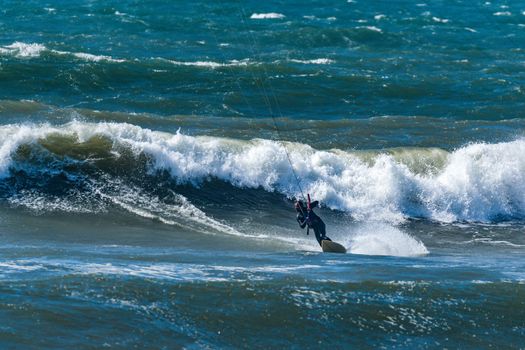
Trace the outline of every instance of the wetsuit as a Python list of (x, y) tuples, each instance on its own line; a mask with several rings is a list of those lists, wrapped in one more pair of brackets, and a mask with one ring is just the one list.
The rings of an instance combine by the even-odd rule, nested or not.
[[(311, 209), (309, 210), (301, 206), (301, 209), (298, 209), (297, 220), (301, 228), (305, 228), (307, 225), (307, 235), (309, 232), (309, 228), (313, 229), (317, 240), (320, 245), (322, 240), (330, 240), (326, 235), (326, 228), (325, 224), (319, 216), (314, 213)], [(318, 202), (316, 201), (312, 203), (311, 208), (317, 206)]]

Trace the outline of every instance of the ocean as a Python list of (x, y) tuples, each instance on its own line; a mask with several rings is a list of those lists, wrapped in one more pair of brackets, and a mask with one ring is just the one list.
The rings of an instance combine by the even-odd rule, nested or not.
[[(19, 1), (5, 0), (0, 8), (0, 335), (1, 349), (362, 349), (525, 348), (525, 1), (380, 1), (348, 0), (190, 1)], [(321, 203), (316, 212), (326, 222), (328, 236), (346, 247), (347, 254), (323, 253), (312, 234), (298, 228), (293, 200), (309, 194)]]

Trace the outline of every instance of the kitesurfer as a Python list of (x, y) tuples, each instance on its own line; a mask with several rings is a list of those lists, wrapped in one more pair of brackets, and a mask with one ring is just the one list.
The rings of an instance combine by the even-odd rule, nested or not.
[(295, 203), (295, 208), (297, 212), (297, 220), (301, 228), (303, 229), (307, 226), (307, 234), (309, 234), (309, 229), (313, 229), (317, 242), (321, 245), (322, 240), (327, 240), (331, 241), (326, 235), (326, 228), (325, 224), (319, 216), (313, 212), (313, 208), (318, 207), (318, 201), (311, 202), (307, 207), (302, 201), (298, 200)]

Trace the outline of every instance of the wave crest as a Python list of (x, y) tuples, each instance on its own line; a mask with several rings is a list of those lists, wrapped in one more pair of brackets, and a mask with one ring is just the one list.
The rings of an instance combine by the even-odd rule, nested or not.
[(41, 44), (35, 43), (14, 42), (14, 43), (6, 46), (0, 47), (0, 54), (9, 55), (22, 58), (29, 58), (40, 57), (44, 53), (48, 53), (61, 56), (66, 56), (68, 55), (84, 61), (98, 62), (103, 61), (121, 63), (127, 61), (123, 59), (118, 59), (105, 55), (97, 55), (81, 52), (70, 52), (50, 49)]
[(124, 123), (89, 123), (75, 121), (60, 126), (42, 125), (7, 125), (0, 127), (0, 177), (9, 177), (16, 161), (12, 157), (22, 145), (38, 144), (60, 157), (85, 162), (100, 162), (101, 166), (117, 168), (114, 162), (128, 154), (132, 162), (145, 158), (150, 173), (166, 172), (178, 183), (199, 186), (204, 180), (217, 179), (240, 188), (262, 188), (267, 191), (281, 193), (288, 197), (300, 197), (301, 193), (288, 160), (289, 156), (301, 181), (301, 188), (330, 208), (347, 212), (357, 219), (399, 222), (408, 217), (419, 217), (445, 222), (461, 221), (480, 222), (494, 222), (513, 219), (525, 220), (525, 140), (491, 144), (471, 144), (451, 153), (433, 150), (410, 150), (386, 152), (348, 152), (340, 150), (317, 150), (305, 144), (257, 139), (247, 141), (207, 136), (191, 136), (178, 132), (174, 134), (155, 131)]
[(279, 13), (275, 13), (271, 12), (273, 13), (253, 13), (250, 17), (250, 19), (281, 19), (287, 17), (284, 15)]

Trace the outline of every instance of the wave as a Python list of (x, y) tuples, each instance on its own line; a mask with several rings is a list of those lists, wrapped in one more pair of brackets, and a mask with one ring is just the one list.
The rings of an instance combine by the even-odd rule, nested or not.
[(161, 200), (157, 197), (149, 195), (139, 188), (130, 186), (120, 181), (112, 179), (104, 176), (104, 180), (92, 184), (92, 193), (99, 195), (101, 199), (106, 200), (115, 205), (135, 215), (149, 219), (156, 220), (165, 224), (177, 226), (187, 230), (196, 231), (208, 234), (220, 233), (238, 236), (245, 236), (245, 235), (231, 227), (220, 222), (208, 216), (202, 211), (189, 202), (186, 197), (170, 190), (168, 194)]
[(498, 245), (511, 247), (516, 248), (521, 248), (525, 247), (525, 245), (521, 244), (518, 244), (503, 240), (495, 240), (491, 238), (474, 238), (474, 239), (464, 242), (464, 244), (473, 244), (471, 243), (477, 244), (481, 244)]
[(121, 63), (127, 61), (124, 59), (118, 59), (105, 55), (97, 55), (81, 52), (72, 52), (50, 49), (41, 44), (35, 43), (14, 42), (14, 43), (6, 46), (0, 47), (0, 54), (9, 55), (22, 58), (29, 58), (40, 57), (44, 53), (48, 53), (58, 55), (69, 55), (84, 61), (98, 62), (103, 61)]
[(278, 13), (253, 13), (250, 17), (250, 19), (281, 19), (286, 17), (285, 15)]
[(336, 61), (326, 58), (310, 59), (300, 60), (302, 59), (279, 60), (275, 60), (271, 62), (261, 62), (253, 61), (248, 58), (240, 59), (232, 59), (222, 62), (207, 60), (184, 61), (159, 57), (155, 57), (139, 59), (133, 58), (117, 58), (107, 55), (99, 55), (83, 52), (74, 52), (51, 49), (42, 44), (32, 43), (15, 42), (6, 46), (0, 46), (0, 55), (7, 55), (19, 58), (35, 58), (40, 57), (44, 54), (59, 56), (68, 56), (86, 62), (132, 63), (140, 63), (146, 61), (159, 61), (171, 64), (177, 66), (185, 66), (203, 68), (211, 68), (236, 67), (259, 66), (266, 64), (279, 65), (289, 62), (310, 65), (326, 65), (334, 63)]
[(14, 55), (20, 57), (36, 57), (40, 56), (41, 52), (42, 52), (48, 49), (43, 45), (34, 43), (28, 44), (20, 42), (14, 42), (14, 43), (6, 46), (0, 47), (0, 54), (9, 54)]
[(495, 16), (512, 16), (512, 13), (508, 11), (499, 11), (501, 12), (496, 12), (492, 14)]
[[(31, 172), (33, 168), (59, 174), (63, 169), (88, 165), (105, 172), (112, 171), (115, 176), (129, 176), (144, 164), (145, 170), (139, 176), (153, 176), (160, 173), (165, 174), (178, 184), (198, 187), (211, 180), (218, 180), (241, 189), (261, 189), (282, 194), (290, 198), (302, 196), (293, 171), (299, 176), (304, 193), (310, 193), (325, 206), (351, 214), (356, 220), (373, 220), (400, 222), (408, 218), (425, 218), (442, 222), (494, 222), (525, 219), (525, 139), (493, 144), (480, 143), (467, 145), (452, 152), (440, 150), (393, 150), (389, 152), (373, 152), (333, 150), (317, 150), (306, 144), (259, 139), (245, 140), (206, 136), (190, 136), (180, 132), (172, 133), (156, 131), (125, 123), (93, 123), (73, 121), (66, 124), (55, 126), (47, 124), (13, 124), (0, 126), (0, 177), (6, 181), (18, 172)], [(39, 149), (41, 154), (37, 157), (30, 151), (31, 147)], [(288, 157), (294, 166), (292, 172)]]
[[(44, 53), (52, 54), (60, 56), (70, 56), (88, 62), (108, 62), (117, 63), (132, 62), (136, 60), (116, 58), (106, 55), (98, 55), (82, 52), (73, 52), (50, 49), (41, 44), (33, 43), (28, 43), (16, 42), (6, 46), (0, 47), (0, 54), (13, 56), (21, 58), (30, 58), (39, 57)], [(240, 66), (247, 66), (249, 60), (231, 60), (225, 63), (210, 61), (180, 61), (161, 58), (151, 58), (154, 60), (161, 60), (176, 65), (215, 68), (219, 67)]]
[(250, 63), (248, 59), (242, 60), (231, 60), (225, 63), (212, 61), (186, 61), (164, 60), (174, 65), (187, 66), (202, 67), (209, 68), (230, 67), (243, 66), (247, 66), (250, 64), (257, 64), (255, 63)]
[(375, 26), (359, 26), (355, 28), (360, 29), (364, 29), (375, 32), (379, 33), (383, 33), (383, 31), (379, 28)]
[(58, 51), (53, 51), (60, 54), (62, 54), (66, 55), (70, 54), (77, 58), (87, 61), (99, 62), (102, 61), (115, 62), (119, 63), (126, 62), (126, 60), (122, 59), (116, 59), (110, 56), (102, 55), (95, 55), (87, 53), (73, 53)]
[(296, 59), (292, 59), (289, 61), (296, 63), (308, 64), (325, 65), (334, 63), (334, 60), (333, 60), (326, 58), (320, 58), (316, 59), (302, 60)]

